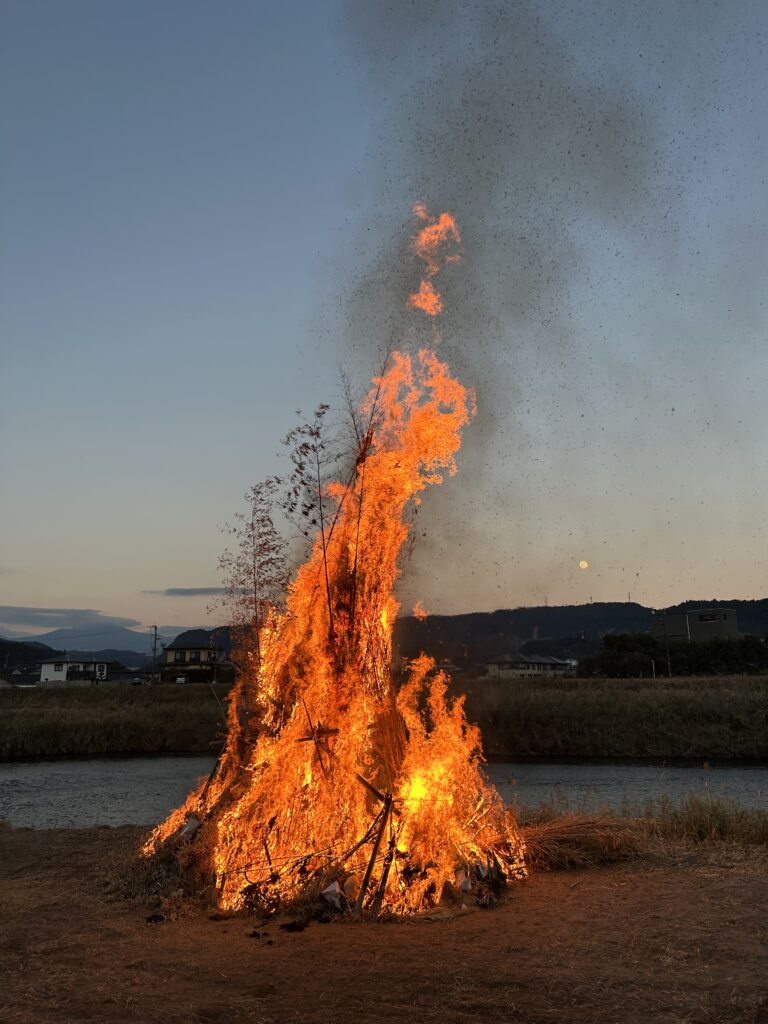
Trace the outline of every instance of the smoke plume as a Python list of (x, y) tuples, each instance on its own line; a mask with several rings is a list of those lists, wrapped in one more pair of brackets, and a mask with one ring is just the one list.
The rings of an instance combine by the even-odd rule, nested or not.
[[(587, 222), (621, 233), (640, 222), (651, 197), (657, 150), (652, 119), (631, 87), (606, 68), (584, 66), (576, 46), (557, 36), (553, 27), (525, 0), (500, 3), (421, 0), (353, 0), (345, 12), (354, 50), (371, 96), (375, 120), (374, 139), (364, 171), (365, 218), (364, 247), (370, 253), (371, 238), (382, 240), (371, 262), (358, 277), (349, 305), (349, 357), (363, 366), (375, 350), (416, 337), (425, 327), (403, 300), (415, 286), (420, 266), (404, 258), (410, 230), (409, 209), (418, 200), (435, 213), (448, 209), (456, 216), (463, 238), (463, 261), (441, 272), (443, 354), (477, 392), (479, 416), (468, 435), (462, 456), (460, 481), (429, 501), (429, 524), (417, 547), (415, 592), (426, 590), (449, 549), (455, 553), (487, 551), (516, 518), (518, 543), (536, 543), (536, 502), (524, 496), (527, 462), (540, 442), (522, 424), (519, 412), (532, 379), (537, 400), (573, 411), (575, 396), (567, 392), (578, 371), (578, 354), (570, 343), (569, 300), (575, 274), (580, 274), (580, 231)], [(456, 594), (453, 608), (495, 600), (488, 592), (481, 599)], [(492, 557), (484, 566), (473, 554), (473, 570), (487, 578), (495, 573)], [(549, 416), (548, 429), (558, 430), (558, 413)], [(470, 567), (465, 561), (461, 577), (466, 580)]]

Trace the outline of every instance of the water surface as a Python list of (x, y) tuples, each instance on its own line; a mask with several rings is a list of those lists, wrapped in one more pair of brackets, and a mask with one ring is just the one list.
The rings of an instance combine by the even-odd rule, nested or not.
[(209, 774), (216, 758), (205, 756), (173, 756), (19, 762), (0, 762), (0, 819), (6, 819), (13, 825), (40, 828), (79, 828), (100, 825), (120, 826), (125, 824), (148, 825), (157, 823), (183, 801), (198, 779)]
[(633, 810), (639, 814), (646, 803), (665, 797), (677, 803), (689, 796), (714, 797), (733, 801), (743, 806), (768, 810), (768, 765), (713, 765), (705, 767), (703, 763), (675, 764), (641, 761), (635, 762), (582, 761), (561, 763), (544, 762), (493, 764), (486, 766), (489, 776), (507, 802), (523, 809), (554, 801), (571, 810), (594, 810), (606, 808), (616, 811)]
[[(197, 780), (208, 775), (215, 761), (211, 756), (157, 757), (19, 762), (0, 762), (0, 817), (17, 826), (78, 828), (102, 825), (153, 825), (181, 803)], [(656, 763), (548, 762), (492, 764), (486, 770), (506, 801), (520, 807), (532, 807), (554, 799), (576, 809), (639, 807), (648, 800), (666, 796), (677, 801), (689, 795), (712, 795), (768, 810), (768, 766), (668, 765)]]

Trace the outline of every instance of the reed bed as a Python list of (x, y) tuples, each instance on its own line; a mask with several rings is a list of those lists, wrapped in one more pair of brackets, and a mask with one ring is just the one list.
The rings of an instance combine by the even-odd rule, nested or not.
[(225, 687), (191, 684), (148, 687), (116, 686), (16, 689), (0, 689), (0, 758), (119, 755), (166, 753), (207, 752), (218, 749), (223, 734)]
[[(468, 718), (481, 726), (486, 756), (499, 759), (522, 757), (639, 757), (760, 760), (768, 758), (768, 679), (764, 677), (720, 677), (713, 679), (573, 679), (504, 681), (458, 677), (452, 685), (453, 694), (466, 693)], [(0, 689), (0, 758), (200, 752), (215, 750), (221, 737), (226, 687), (217, 687), (215, 697), (209, 685), (186, 685)]]
[(574, 679), (530, 680), (458, 679), (453, 683), (454, 693), (465, 692), (468, 718), (481, 726), (486, 756), (504, 759), (526, 756), (551, 757), (643, 757), (719, 759), (768, 759), (768, 677), (728, 677), (713, 679), (672, 679), (584, 680)]
[(717, 841), (745, 845), (768, 846), (768, 811), (744, 807), (734, 802), (713, 797), (690, 796), (680, 803), (675, 803), (665, 796), (645, 807), (648, 833), (662, 840), (697, 842)]

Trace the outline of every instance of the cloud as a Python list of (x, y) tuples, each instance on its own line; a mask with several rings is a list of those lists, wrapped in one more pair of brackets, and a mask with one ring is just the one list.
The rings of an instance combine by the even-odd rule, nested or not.
[(100, 610), (71, 608), (46, 608), (8, 605), (0, 605), (0, 627), (11, 626), (32, 629), (81, 629), (93, 627), (129, 628), (141, 625), (139, 620), (124, 617), (104, 615)]
[(183, 597), (214, 596), (219, 595), (225, 592), (225, 588), (221, 587), (192, 587), (188, 588), (169, 588), (158, 590), (145, 590), (141, 593), (152, 595), (157, 595), (169, 597)]

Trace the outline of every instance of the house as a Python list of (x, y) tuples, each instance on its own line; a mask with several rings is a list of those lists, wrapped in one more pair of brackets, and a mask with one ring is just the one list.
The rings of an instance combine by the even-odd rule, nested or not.
[(61, 654), (41, 662), (39, 683), (43, 685), (94, 685), (107, 680), (107, 662), (88, 659), (80, 655), (70, 657), (68, 654)]
[(529, 656), (518, 653), (498, 656), (486, 662), (486, 666), (489, 676), (496, 678), (507, 679), (517, 678), (524, 679), (561, 676), (573, 673), (575, 669), (575, 661), (542, 655), (536, 656)]
[(179, 635), (165, 649), (165, 659), (160, 671), (161, 681), (183, 683), (229, 681), (232, 677), (233, 672), (229, 657), (231, 646), (230, 631), (226, 626), (211, 630), (201, 629), (189, 630)]
[(717, 607), (670, 611), (656, 611), (652, 620), (652, 634), (658, 641), (667, 642), (703, 643), (716, 639), (734, 639), (740, 637), (735, 609)]

